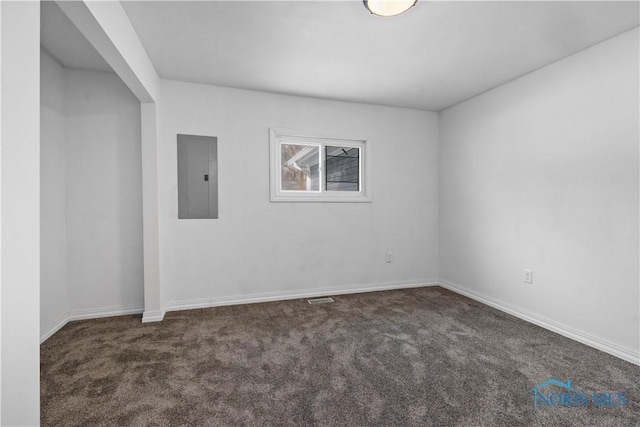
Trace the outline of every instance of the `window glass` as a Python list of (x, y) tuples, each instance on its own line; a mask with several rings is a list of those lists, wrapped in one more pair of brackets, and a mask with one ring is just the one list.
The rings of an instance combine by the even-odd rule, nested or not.
[(356, 147), (347, 147), (325, 146), (326, 170), (326, 191), (359, 191), (360, 171), (360, 149)]
[(282, 191), (320, 191), (320, 147), (309, 145), (281, 144), (281, 171), (282, 175), (281, 184)]

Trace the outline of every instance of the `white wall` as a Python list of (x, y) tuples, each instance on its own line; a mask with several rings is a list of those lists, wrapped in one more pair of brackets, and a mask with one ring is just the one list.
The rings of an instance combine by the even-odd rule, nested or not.
[(137, 99), (115, 74), (66, 68), (66, 160), (67, 258), (69, 297), (69, 309), (72, 316), (93, 315), (102, 311), (120, 312), (127, 309), (142, 311), (143, 301), (143, 287), (140, 104)]
[(67, 273), (67, 246), (65, 168), (65, 69), (45, 51), (41, 49), (40, 62), (41, 71), (40, 76), (41, 87), (40, 100), (40, 148), (41, 152), (40, 173), (40, 236), (41, 240), (40, 251), (41, 266), (40, 275), (40, 327), (41, 335), (47, 335), (55, 330), (58, 325), (65, 322), (68, 314)]
[[(639, 229), (639, 89), (638, 85), (639, 65), (638, 29), (632, 30), (444, 111), (441, 116), (440, 175), (440, 277), (455, 286), (526, 311), (619, 350), (637, 358), (639, 345)], [(533, 269), (533, 285), (523, 285), (523, 269)]]
[(142, 310), (143, 302), (140, 124), (140, 104), (116, 74), (64, 68), (45, 51), (41, 51), (41, 187), (41, 317), (40, 324), (41, 338), (47, 338), (70, 318), (95, 316)]
[[(190, 301), (218, 300), (227, 297), (246, 297), (277, 292), (287, 294), (325, 288), (424, 282), (437, 279), (438, 273), (437, 228), (437, 174), (438, 114), (420, 111), (286, 96), (162, 80), (159, 107), (160, 240), (161, 274), (165, 303), (174, 306)], [(370, 139), (373, 203), (269, 203), (269, 127), (280, 127), (350, 136), (364, 136)], [(217, 136), (219, 165), (219, 220), (177, 220), (177, 133)], [(394, 252), (394, 262), (385, 264), (384, 251)]]
[(40, 39), (40, 2), (0, 2), (0, 35), (1, 89), (0, 144), (2, 156), (0, 187), (1, 203), (1, 257), (0, 261), (2, 296), (0, 304), (2, 345), (0, 354), (1, 388), (1, 424), (5, 426), (33, 426), (39, 424), (39, 358), (40, 202), (39, 198), (40, 190), (40, 113)]

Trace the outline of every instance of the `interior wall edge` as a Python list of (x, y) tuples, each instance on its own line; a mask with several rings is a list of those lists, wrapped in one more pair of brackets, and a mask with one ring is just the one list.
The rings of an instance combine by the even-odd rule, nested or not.
[(40, 334), (40, 344), (42, 344), (48, 339), (65, 326), (69, 321), (69, 313), (67, 312), (61, 315), (59, 319), (52, 327)]
[(69, 321), (95, 319), (109, 317), (129, 315), (142, 314), (144, 309), (141, 305), (136, 307), (122, 308), (113, 307), (115, 308), (91, 309), (69, 311)]
[(94, 309), (84, 310), (79, 310), (63, 313), (57, 322), (52, 327), (40, 334), (40, 345), (48, 339), (61, 329), (68, 323), (72, 321), (96, 319), (100, 318), (139, 314), (143, 313), (143, 307), (133, 307), (131, 308), (113, 308), (93, 310)]
[(588, 346), (604, 352), (636, 365), (640, 366), (640, 351), (618, 345), (607, 340), (573, 328), (539, 315), (472, 290), (460, 285), (443, 279), (439, 279), (439, 285), (446, 289), (467, 297), (538, 326), (561, 335)]

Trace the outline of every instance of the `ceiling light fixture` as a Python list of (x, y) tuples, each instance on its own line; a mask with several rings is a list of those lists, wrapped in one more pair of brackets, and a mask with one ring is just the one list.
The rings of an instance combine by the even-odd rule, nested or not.
[(405, 12), (414, 6), (417, 2), (417, 0), (362, 0), (365, 6), (372, 14), (385, 17), (395, 16)]

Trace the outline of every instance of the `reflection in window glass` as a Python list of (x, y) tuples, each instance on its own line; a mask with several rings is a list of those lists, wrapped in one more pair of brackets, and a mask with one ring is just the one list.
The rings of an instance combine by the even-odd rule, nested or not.
[(286, 191), (320, 191), (320, 146), (288, 144), (283, 143), (281, 146), (281, 170), (282, 168), (281, 190)]
[(356, 147), (346, 147), (326, 146), (326, 191), (359, 191), (359, 181), (360, 177), (359, 164), (360, 150)]

